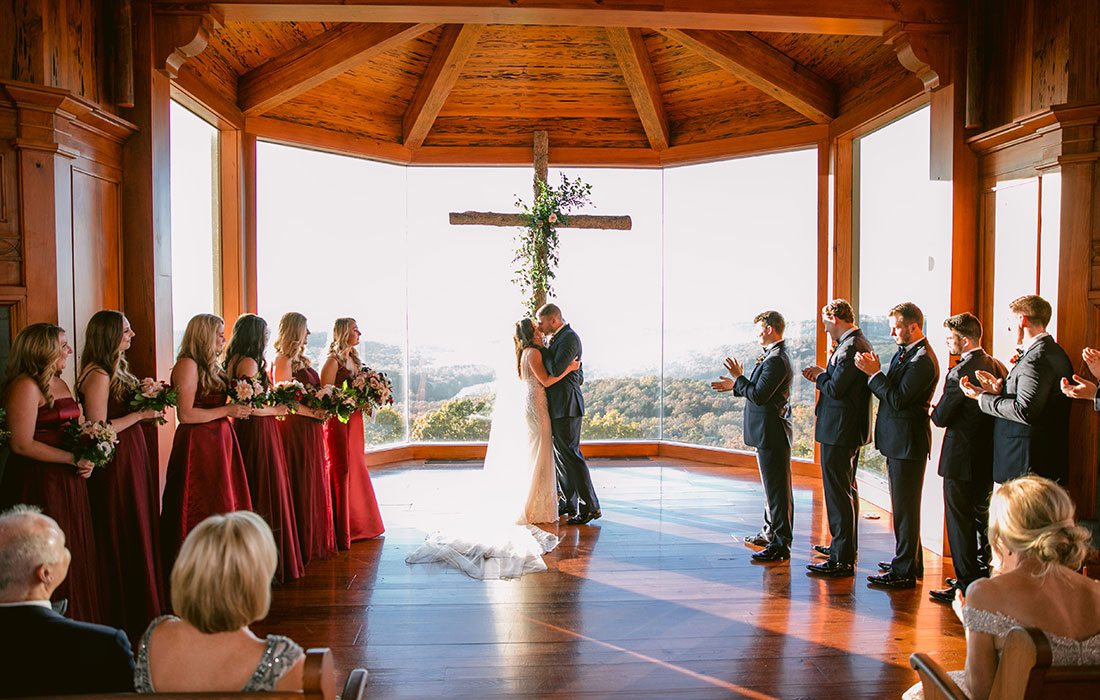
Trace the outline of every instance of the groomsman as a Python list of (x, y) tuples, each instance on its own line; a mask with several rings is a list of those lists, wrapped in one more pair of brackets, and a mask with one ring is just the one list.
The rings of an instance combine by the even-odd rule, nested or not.
[(803, 369), (803, 376), (814, 383), (819, 391), (816, 407), (815, 439), (821, 444), (821, 460), (824, 494), (832, 542), (829, 546), (815, 545), (815, 550), (830, 557), (828, 561), (806, 566), (813, 574), (835, 577), (853, 576), (857, 552), (858, 492), (855, 477), (860, 450), (870, 440), (870, 392), (867, 385), (867, 377), (855, 365), (856, 353), (872, 351), (872, 347), (855, 323), (854, 312), (848, 300), (835, 299), (823, 307), (821, 315), (824, 328), (836, 345), (825, 367), (811, 366)]
[[(1069, 398), (1091, 400), (1093, 404), (1094, 410), (1100, 412), (1100, 396), (1097, 383), (1086, 379), (1074, 373), (1072, 382), (1064, 377), (1061, 381), (1062, 392)], [(1094, 377), (1100, 377), (1100, 351), (1086, 346), (1082, 353), (1083, 359)]]
[(1037, 295), (1025, 295), (1010, 303), (1010, 329), (1016, 333), (1018, 348), (1010, 361), (1011, 367), (1003, 382), (988, 372), (976, 372), (977, 385), (964, 376), (960, 384), (963, 393), (976, 401), (983, 412), (994, 417), (994, 439), (993, 474), (995, 482), (1000, 483), (1031, 473), (1065, 483), (1068, 475), (1068, 421), (1070, 402), (1060, 389), (1061, 380), (1073, 377), (1072, 365), (1066, 353), (1045, 330), (1051, 316), (1051, 304)]
[(925, 470), (931, 447), (931, 431), (929, 417), (930, 400), (939, 378), (938, 363), (923, 333), (923, 313), (914, 303), (904, 302), (893, 307), (888, 313), (889, 333), (898, 347), (886, 372), (882, 371), (880, 360), (873, 351), (856, 354), (855, 363), (869, 378), (868, 388), (879, 400), (874, 436), (876, 448), (886, 457), (892, 510), (892, 520), (896, 543), (895, 556), (892, 561), (879, 563), (883, 574), (867, 576), (872, 584), (894, 589), (913, 588), (923, 575), (923, 563), (920, 536), (920, 506)]
[(743, 430), (745, 444), (756, 448), (756, 455), (765, 497), (764, 526), (758, 534), (745, 537), (744, 542), (765, 548), (751, 555), (756, 561), (784, 561), (789, 559), (792, 539), (793, 501), (791, 469), (792, 426), (791, 421), (790, 390), (793, 373), (783, 337), (785, 322), (780, 312), (770, 310), (758, 314), (754, 319), (757, 336), (763, 349), (748, 377), (744, 373), (743, 364), (735, 358), (726, 358), (725, 366), (729, 374), (711, 385), (713, 389), (720, 392), (733, 391), (734, 395), (747, 399), (744, 409)]
[(947, 535), (956, 577), (947, 581), (948, 587), (930, 592), (932, 600), (953, 604), (956, 589), (964, 593), (971, 582), (989, 575), (990, 555), (987, 534), (989, 504), (993, 486), (992, 456), (993, 452), (993, 419), (981, 411), (977, 404), (963, 395), (959, 384), (964, 377), (972, 384), (977, 383), (976, 372), (983, 371), (1002, 379), (1008, 374), (1004, 366), (981, 348), (982, 324), (972, 313), (963, 313), (947, 318), (943, 325), (948, 331), (946, 340), (949, 353), (960, 358), (946, 375), (942, 395), (931, 415), (931, 421), (945, 429), (938, 472), (942, 478)]

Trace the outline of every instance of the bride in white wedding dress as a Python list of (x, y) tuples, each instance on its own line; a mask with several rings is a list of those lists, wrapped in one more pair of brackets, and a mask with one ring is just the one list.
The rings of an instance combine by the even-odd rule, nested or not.
[(558, 519), (558, 502), (550, 423), (545, 389), (581, 366), (576, 358), (563, 375), (548, 377), (541, 356), (542, 339), (531, 319), (525, 318), (515, 324), (514, 336), (518, 379), (501, 378), (498, 382), (488, 447), (483, 471), (470, 486), (470, 496), (461, 499), (477, 508), (475, 512), (462, 515), (428, 535), (421, 546), (405, 558), (408, 564), (439, 562), (455, 567), (476, 579), (516, 578), (525, 574), (547, 570), (542, 555), (554, 549), (560, 541), (558, 537), (537, 527), (533, 523), (556, 523)]

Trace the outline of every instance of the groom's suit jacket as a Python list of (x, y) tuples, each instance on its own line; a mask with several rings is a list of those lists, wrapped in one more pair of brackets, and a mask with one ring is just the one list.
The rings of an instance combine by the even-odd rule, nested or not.
[[(581, 387), (583, 383), (583, 369), (578, 369), (546, 389), (550, 419), (569, 417), (579, 417), (584, 415), (584, 402)], [(555, 333), (549, 346), (543, 354), (544, 366), (550, 376), (556, 377), (562, 374), (574, 358), (582, 357), (582, 345), (579, 337), (567, 323)]]

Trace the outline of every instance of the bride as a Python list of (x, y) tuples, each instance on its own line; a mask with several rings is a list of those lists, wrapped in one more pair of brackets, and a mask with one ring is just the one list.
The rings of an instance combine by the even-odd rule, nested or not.
[(557, 523), (558, 502), (550, 423), (545, 387), (552, 385), (580, 367), (576, 357), (562, 376), (548, 376), (542, 361), (542, 338), (531, 318), (523, 318), (515, 324), (514, 338), (517, 379), (502, 379), (497, 382), (497, 391), (484, 469), (472, 491), (477, 497), (462, 502), (476, 502), (477, 510), (429, 534), (421, 546), (406, 557), (407, 564), (441, 562), (458, 568), (471, 577), (481, 579), (513, 578), (547, 569), (541, 556), (556, 547), (560, 538), (537, 527), (533, 523)]

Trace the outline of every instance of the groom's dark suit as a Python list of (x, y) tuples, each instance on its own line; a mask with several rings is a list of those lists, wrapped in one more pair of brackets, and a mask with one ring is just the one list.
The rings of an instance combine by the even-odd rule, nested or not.
[[(600, 510), (587, 465), (579, 447), (584, 409), (583, 395), (581, 389), (583, 382), (583, 370), (577, 369), (547, 389), (548, 407), (551, 423), (559, 487), (566, 499), (571, 513), (593, 513)], [(560, 376), (575, 358), (581, 358), (582, 348), (580, 337), (566, 323), (555, 333), (549, 346), (543, 354), (544, 363), (547, 373), (554, 378)], [(579, 507), (579, 500), (585, 503), (583, 511)]]

